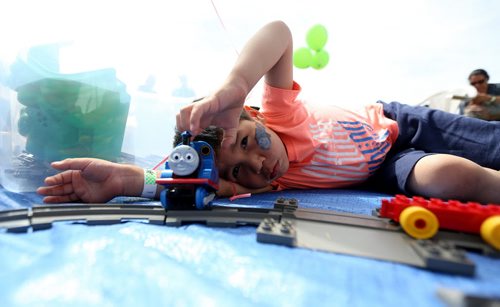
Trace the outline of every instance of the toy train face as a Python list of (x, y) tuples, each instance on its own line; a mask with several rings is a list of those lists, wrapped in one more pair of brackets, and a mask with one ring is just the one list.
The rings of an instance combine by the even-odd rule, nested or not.
[(185, 176), (193, 174), (198, 168), (199, 162), (199, 155), (193, 147), (186, 145), (179, 145), (174, 148), (167, 161), (169, 167), (175, 175), (181, 176)]
[(189, 142), (190, 134), (185, 131), (182, 135), (183, 141), (174, 148), (171, 153), (165, 166), (165, 170), (161, 172), (161, 177), (156, 180), (157, 184), (162, 184), (165, 188), (160, 195), (160, 200), (162, 204), (167, 210), (172, 209), (203, 209), (209, 207), (213, 199), (218, 188), (219, 177), (215, 162), (215, 156), (212, 147), (207, 143), (203, 141), (197, 141)]

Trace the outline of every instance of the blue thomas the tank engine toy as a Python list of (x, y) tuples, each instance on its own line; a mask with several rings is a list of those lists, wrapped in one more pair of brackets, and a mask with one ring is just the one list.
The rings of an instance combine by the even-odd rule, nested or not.
[(165, 170), (162, 171), (161, 176), (155, 182), (164, 186), (165, 188), (160, 195), (160, 199), (163, 207), (168, 210), (173, 209), (203, 209), (209, 207), (212, 201), (215, 197), (215, 193), (218, 189), (219, 177), (215, 162), (214, 150), (209, 144), (203, 141), (190, 141), (191, 134), (187, 130), (181, 134), (183, 140), (171, 152), (165, 165)]

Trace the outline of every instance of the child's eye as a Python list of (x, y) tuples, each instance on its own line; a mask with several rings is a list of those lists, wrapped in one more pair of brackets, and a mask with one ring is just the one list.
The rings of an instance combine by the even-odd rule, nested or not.
[(240, 167), (241, 166), (237, 166), (233, 168), (232, 173), (233, 178), (235, 178), (235, 180), (238, 176), (239, 171)]
[(242, 138), (241, 143), (241, 147), (244, 149), (246, 149), (248, 142), (248, 136), (244, 136), (246, 137)]

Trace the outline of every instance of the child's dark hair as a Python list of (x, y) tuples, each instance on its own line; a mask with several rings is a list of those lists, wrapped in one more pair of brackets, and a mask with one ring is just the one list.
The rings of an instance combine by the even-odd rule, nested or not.
[[(193, 141), (204, 141), (208, 143), (212, 147), (215, 152), (215, 155), (218, 156), (222, 141), (223, 137), (223, 129), (215, 126), (210, 126), (205, 128), (201, 133), (193, 138)], [(173, 147), (177, 146), (182, 140), (181, 133), (183, 132), (176, 129), (174, 138)], [(240, 120), (253, 120), (251, 116), (243, 109), (240, 115)], [(193, 101), (194, 102), (198, 101), (204, 98)], [(253, 108), (258, 109), (257, 107), (251, 107)]]

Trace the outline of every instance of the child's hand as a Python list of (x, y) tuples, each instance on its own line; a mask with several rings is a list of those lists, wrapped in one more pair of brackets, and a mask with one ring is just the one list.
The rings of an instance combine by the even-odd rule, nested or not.
[(292, 64), (293, 52), (293, 47), (291, 33), (287, 25), (279, 20), (266, 25), (253, 35), (245, 45), (224, 84), (216, 93), (182, 109), (177, 116), (177, 130), (182, 131), (189, 130), (193, 135), (197, 135), (206, 127), (214, 125), (224, 129), (224, 136), (222, 147), (227, 147), (235, 143), (240, 114), (246, 97), (250, 91), (261, 78), (265, 76), (266, 83), (271, 86), (286, 89), (291, 89), (293, 85), (293, 68)]
[(51, 163), (53, 168), (63, 171), (60, 173), (46, 178), (44, 183), (48, 186), (38, 188), (37, 192), (44, 196), (44, 203), (80, 202), (97, 203), (106, 202), (119, 195), (138, 195), (141, 193), (143, 176), (142, 171), (139, 167), (114, 163), (104, 160), (88, 158), (75, 158)]
[(176, 118), (177, 129), (180, 131), (190, 130), (193, 135), (197, 135), (206, 127), (213, 125), (224, 129), (224, 138), (222, 144), (224, 148), (236, 142), (236, 135), (239, 124), (239, 119), (247, 93), (244, 85), (240, 85), (237, 81), (233, 81), (225, 85), (214, 94), (206, 97), (201, 100), (182, 108)]

